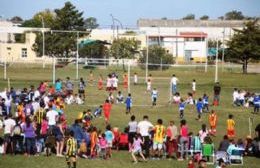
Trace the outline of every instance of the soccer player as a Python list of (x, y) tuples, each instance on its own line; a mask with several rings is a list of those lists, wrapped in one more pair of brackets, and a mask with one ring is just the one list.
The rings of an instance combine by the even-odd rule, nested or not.
[(196, 81), (197, 80), (193, 79), (192, 86), (192, 90), (193, 96), (195, 96), (196, 90)]
[(233, 116), (231, 113), (228, 117), (227, 124), (227, 134), (228, 138), (234, 138), (235, 136), (235, 121), (233, 120)]
[(203, 105), (202, 100), (203, 99), (199, 98), (197, 104), (196, 102), (196, 107), (198, 115), (198, 116), (197, 120), (201, 121), (201, 117)]
[(84, 78), (80, 78), (79, 87), (78, 92), (79, 96), (83, 97), (83, 101), (85, 101), (85, 90), (86, 84), (84, 80), (82, 79)]
[(158, 92), (156, 88), (154, 88), (151, 93), (152, 101), (152, 106), (156, 106), (156, 102), (158, 97)]
[(179, 105), (179, 113), (180, 119), (183, 119), (184, 118), (184, 114), (185, 104), (186, 104), (182, 98), (181, 99)]
[(217, 119), (217, 115), (215, 111), (213, 110), (212, 110), (210, 115), (209, 116), (210, 131), (208, 132), (212, 135), (215, 136), (216, 132)]
[(127, 113), (131, 114), (132, 100), (131, 95), (129, 92), (128, 96), (125, 101), (126, 107), (126, 114), (129, 114)]
[(112, 106), (109, 102), (108, 98), (103, 105), (103, 108), (105, 120), (106, 126), (109, 122), (110, 114)]
[(103, 89), (103, 80), (102, 75), (99, 76), (98, 85), (98, 89), (101, 90)]
[(126, 90), (128, 87), (128, 77), (126, 73), (123, 77), (123, 86)]
[(260, 96), (259, 95), (255, 95), (253, 100), (254, 108), (254, 113), (259, 113), (260, 105)]
[(162, 156), (162, 151), (164, 138), (166, 134), (166, 131), (165, 126), (162, 125), (163, 123), (162, 119), (158, 119), (157, 121), (157, 125), (155, 125), (154, 130), (153, 148), (153, 156), (155, 156), (157, 152), (158, 159), (159, 158), (163, 157)]
[(209, 112), (209, 106), (208, 97), (205, 93), (203, 96), (203, 108), (204, 112)]
[[(67, 141), (66, 146), (66, 160), (68, 167), (68, 168), (76, 168), (76, 162), (77, 146), (77, 142), (74, 138), (74, 132), (72, 131), (70, 131), (69, 138)], [(71, 167), (71, 162), (73, 166)]]
[(138, 81), (138, 77), (136, 71), (134, 74), (134, 85), (137, 85)]

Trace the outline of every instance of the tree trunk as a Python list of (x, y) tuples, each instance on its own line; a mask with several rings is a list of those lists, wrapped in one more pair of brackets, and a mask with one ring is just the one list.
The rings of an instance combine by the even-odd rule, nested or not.
[(247, 70), (248, 60), (246, 58), (243, 62), (243, 74), (247, 74)]

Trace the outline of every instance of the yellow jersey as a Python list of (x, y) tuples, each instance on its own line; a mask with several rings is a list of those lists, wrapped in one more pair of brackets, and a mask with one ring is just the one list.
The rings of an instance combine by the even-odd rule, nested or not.
[(232, 119), (228, 119), (227, 122), (227, 130), (234, 130), (235, 125), (235, 121)]
[(68, 139), (67, 142), (66, 146), (67, 150), (67, 154), (68, 156), (72, 156), (76, 157), (77, 149), (77, 143), (75, 139), (71, 137), (71, 138)]
[(163, 143), (163, 142), (165, 135), (166, 131), (165, 130), (165, 126), (161, 125), (156, 125), (154, 128), (154, 132), (155, 130), (154, 135), (154, 141), (158, 143)]

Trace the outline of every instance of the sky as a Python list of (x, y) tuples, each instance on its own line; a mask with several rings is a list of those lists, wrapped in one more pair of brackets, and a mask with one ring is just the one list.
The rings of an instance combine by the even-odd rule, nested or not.
[[(260, 0), (71, 0), (72, 4), (76, 6), (78, 10), (84, 12), (84, 17), (93, 17), (97, 18), (99, 24), (103, 27), (109, 27), (112, 23), (111, 13), (117, 20), (118, 18), (125, 27), (132, 27), (136, 26), (137, 20), (140, 18), (159, 19), (165, 17), (169, 19), (179, 19), (191, 13), (195, 15), (198, 18), (203, 15), (208, 15), (212, 19), (216, 19), (219, 17), (232, 10), (236, 10), (240, 11), (247, 16), (260, 16)], [(30, 19), (36, 13), (45, 9), (54, 9), (63, 7), (65, 2), (69, 0), (0, 0), (0, 16), (4, 18), (11, 18), (14, 16), (19, 16), (25, 19)]]

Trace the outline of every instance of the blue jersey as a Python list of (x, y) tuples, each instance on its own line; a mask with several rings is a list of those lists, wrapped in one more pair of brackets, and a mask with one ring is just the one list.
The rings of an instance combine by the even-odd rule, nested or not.
[(203, 99), (203, 103), (204, 105), (208, 105), (209, 104), (208, 101), (208, 96), (204, 96)]
[(260, 96), (255, 96), (253, 102), (255, 107), (260, 107)]
[(131, 107), (132, 105), (132, 98), (131, 97), (127, 97), (125, 101), (126, 107)]
[(185, 103), (183, 102), (179, 104), (179, 111), (184, 110), (185, 106)]
[(196, 105), (197, 111), (200, 112), (201, 112), (202, 108), (203, 108), (203, 104), (202, 101), (198, 101)]
[(112, 131), (107, 130), (105, 133), (105, 139), (106, 139), (108, 143), (112, 143), (113, 139), (114, 139), (114, 135), (113, 135)]

